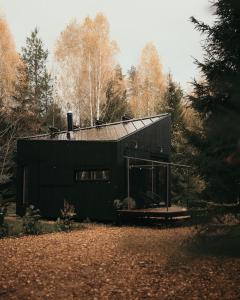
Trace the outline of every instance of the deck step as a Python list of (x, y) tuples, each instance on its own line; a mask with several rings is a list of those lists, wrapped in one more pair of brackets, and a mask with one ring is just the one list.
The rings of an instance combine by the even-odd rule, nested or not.
[(190, 216), (188, 210), (185, 208), (174, 206), (168, 208), (164, 207), (166, 208), (153, 208), (141, 209), (137, 209), (127, 210), (129, 209), (122, 210), (118, 210), (118, 214), (120, 217), (135, 218), (163, 218), (167, 219), (180, 218), (189, 218)]
[(156, 221), (160, 220), (159, 221), (165, 220), (172, 221), (185, 221), (191, 219), (191, 216), (189, 215), (185, 215), (187, 216), (180, 216), (171, 218), (167, 218), (160, 216), (162, 217), (143, 217), (145, 218), (140, 217), (136, 217), (136, 219), (149, 220)]

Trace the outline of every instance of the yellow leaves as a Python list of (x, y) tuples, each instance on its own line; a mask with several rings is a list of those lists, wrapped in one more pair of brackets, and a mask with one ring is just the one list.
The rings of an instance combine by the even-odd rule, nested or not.
[(94, 118), (100, 118), (102, 105), (106, 101), (106, 97), (105, 93), (107, 84), (112, 76), (116, 64), (115, 55), (118, 50), (116, 42), (110, 39), (109, 24), (106, 18), (103, 14), (97, 14), (95, 19), (88, 17), (80, 24), (75, 21), (69, 24), (62, 33), (56, 44), (55, 53), (55, 57), (59, 67), (57, 76), (59, 80), (58, 94), (61, 102), (61, 106), (65, 106), (69, 105), (75, 111), (78, 116), (77, 124), (81, 121), (91, 121), (92, 124)]
[(109, 299), (239, 299), (240, 293), (239, 286), (240, 280), (239, 273), (240, 269), (239, 258), (213, 257), (204, 255), (198, 256), (185, 252), (182, 242), (194, 233), (189, 228), (165, 229), (160, 229), (125, 227), (117, 227), (94, 225), (90, 225), (87, 229), (68, 233), (46, 234), (47, 235), (7, 239), (0, 240), (0, 298), (9, 299)]
[(4, 17), (0, 16), (0, 99), (3, 99), (4, 103), (11, 106), (11, 97), (15, 92), (15, 85), (18, 78), (18, 69), (21, 67), (22, 63), (19, 56), (16, 51), (15, 44), (7, 23)]
[(163, 72), (163, 69), (157, 49), (153, 43), (148, 43), (143, 49), (141, 54), (140, 61), (139, 65), (137, 67), (135, 77), (131, 82), (132, 88), (136, 93), (130, 97), (130, 103), (133, 111), (136, 116), (142, 116), (151, 115), (155, 114), (156, 106), (163, 97), (166, 87), (166, 78)]
[(78, 25), (76, 21), (72, 21), (60, 35), (55, 47), (55, 57), (58, 61), (62, 61), (70, 55), (71, 56), (76, 56), (80, 54), (80, 49), (79, 45), (80, 41), (80, 30)]

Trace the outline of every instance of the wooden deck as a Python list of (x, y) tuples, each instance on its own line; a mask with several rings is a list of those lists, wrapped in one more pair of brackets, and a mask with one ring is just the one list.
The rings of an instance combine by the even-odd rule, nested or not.
[(136, 218), (160, 218), (169, 219), (181, 217), (188, 217), (189, 219), (189, 213), (187, 209), (182, 207), (176, 206), (172, 206), (167, 209), (166, 207), (153, 208), (137, 209), (129, 209), (118, 210), (119, 217)]

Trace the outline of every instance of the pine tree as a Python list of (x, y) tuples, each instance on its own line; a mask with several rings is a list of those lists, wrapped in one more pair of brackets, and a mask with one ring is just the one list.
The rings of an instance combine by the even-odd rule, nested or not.
[[(181, 143), (183, 132), (183, 118), (182, 113), (183, 107), (182, 102), (183, 96), (183, 92), (179, 84), (174, 81), (170, 72), (167, 77), (167, 85), (165, 89), (165, 92), (162, 98), (160, 98), (156, 105), (155, 111), (159, 114), (162, 113), (171, 113), (171, 132), (172, 140), (171, 138), (172, 144), (172, 154), (174, 155), (178, 153), (178, 148)], [(179, 160), (175, 162), (180, 163)]]
[(48, 110), (46, 114), (43, 122), (43, 126), (47, 128), (50, 127), (54, 127), (60, 130), (64, 130), (66, 127), (66, 118), (64, 118), (63, 114), (61, 109), (57, 103), (51, 103), (53, 104), (49, 105)]
[(164, 111), (159, 112), (166, 112), (171, 114), (171, 128), (172, 134), (171, 132), (172, 160), (178, 163), (182, 163), (186, 161), (185, 154), (182, 150), (185, 144), (184, 132), (183, 121), (182, 111), (183, 107), (181, 102), (183, 98), (183, 92), (179, 84), (173, 81), (171, 74), (168, 74), (167, 87), (164, 97), (164, 100), (160, 102), (160, 110), (163, 102)]
[(22, 47), (22, 57), (25, 64), (26, 64), (28, 81), (27, 97), (31, 102), (40, 121), (47, 112), (49, 107), (52, 103), (53, 89), (52, 79), (51, 76), (47, 70), (46, 64), (48, 56), (48, 51), (43, 49), (43, 43), (38, 35), (39, 31), (36, 27), (28, 38), (27, 38), (25, 47)]
[[(181, 102), (183, 98), (183, 91), (180, 86), (180, 85), (175, 82), (174, 81), (171, 74), (169, 72), (167, 79), (167, 87), (164, 96), (164, 101), (165, 105), (164, 110), (166, 110), (162, 112), (167, 112), (171, 114), (171, 116), (172, 124), (173, 128), (178, 127), (180, 122), (181, 122), (182, 116), (181, 117), (182, 111), (182, 106)], [(159, 107), (160, 111), (163, 108)]]
[(229, 157), (234, 156), (239, 156), (240, 116), (240, 5), (238, 0), (214, 0), (213, 5), (215, 19), (211, 26), (197, 20), (193, 17), (191, 19), (196, 29), (202, 33), (205, 37), (205, 42), (203, 47), (204, 53), (204, 58), (202, 62), (196, 60), (196, 63), (201, 72), (202, 77), (200, 81), (193, 81), (194, 90), (194, 94), (189, 96), (193, 106), (201, 115), (203, 124), (203, 130), (202, 134), (195, 138), (195, 144), (198, 146), (199, 154), (196, 158), (200, 174), (206, 183), (205, 196), (209, 199), (221, 202), (227, 201), (229, 202), (236, 201), (239, 196), (239, 179), (240, 175), (239, 166), (240, 161), (237, 157), (234, 163), (229, 164)]
[(102, 109), (103, 115), (103, 121), (106, 123), (112, 122), (119, 121), (121, 120), (122, 116), (126, 115), (131, 116), (131, 114), (129, 106), (127, 100), (127, 93), (121, 67), (118, 65), (115, 69), (115, 73), (113, 79), (110, 80), (107, 86), (106, 95), (106, 99), (107, 99)]
[[(183, 92), (179, 84), (174, 81), (170, 72), (167, 77), (167, 84), (163, 98), (157, 104), (156, 109), (157, 113), (171, 113), (171, 161), (178, 164), (188, 164), (187, 151), (187, 141), (185, 137), (183, 118), (182, 112), (183, 108), (182, 99), (183, 101)], [(188, 178), (187, 169), (173, 167), (171, 170), (171, 193), (172, 201), (175, 202), (186, 200), (187, 195), (186, 194), (187, 190)]]
[(139, 116), (139, 112), (137, 109), (140, 103), (140, 99), (139, 95), (140, 93), (139, 89), (140, 83), (139, 85), (139, 80), (136, 67), (135, 66), (131, 66), (127, 73), (127, 81), (126, 79), (127, 87), (127, 98), (132, 111), (134, 116)]

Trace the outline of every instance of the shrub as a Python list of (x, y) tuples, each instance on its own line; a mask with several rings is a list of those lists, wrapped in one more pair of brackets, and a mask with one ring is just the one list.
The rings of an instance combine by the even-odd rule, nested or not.
[(64, 200), (64, 205), (63, 209), (60, 210), (60, 216), (57, 220), (57, 229), (60, 231), (70, 231), (73, 227), (74, 220), (73, 219), (76, 214), (75, 215), (75, 210), (73, 205), (71, 205), (68, 201)]
[(122, 201), (118, 199), (115, 199), (113, 203), (114, 208), (117, 210), (122, 209), (122, 205), (123, 207), (122, 202)]
[(133, 198), (129, 197), (125, 197), (127, 198), (123, 199), (122, 206), (123, 209), (136, 209), (136, 202)]
[(7, 206), (5, 205), (0, 205), (0, 238), (4, 237), (8, 235), (8, 226), (5, 221), (5, 217), (7, 212)]
[(35, 208), (34, 205), (30, 205), (26, 210), (25, 216), (23, 218), (23, 229), (25, 234), (36, 234), (41, 233), (39, 220), (41, 216), (40, 215), (40, 210)]
[(136, 209), (136, 202), (133, 198), (129, 197), (124, 198), (123, 200), (115, 199), (113, 203), (113, 207), (117, 210), (122, 209)]

